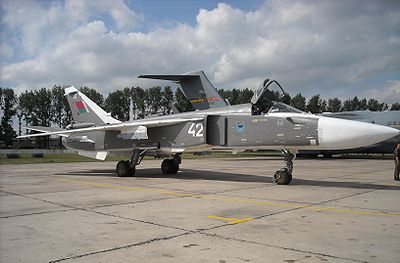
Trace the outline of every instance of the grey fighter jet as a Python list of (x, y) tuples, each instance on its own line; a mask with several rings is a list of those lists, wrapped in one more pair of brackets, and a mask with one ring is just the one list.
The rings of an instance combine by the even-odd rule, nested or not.
[(265, 149), (282, 150), (285, 154), (285, 166), (274, 174), (274, 182), (278, 184), (288, 184), (292, 181), (293, 160), (298, 150), (334, 150), (360, 147), (388, 139), (399, 134), (399, 130), (374, 124), (314, 115), (302, 112), (281, 102), (282, 96), (286, 94), (277, 82), (266, 79), (255, 93), (250, 104), (229, 106), (218, 94), (215, 89), (205, 76), (203, 77), (196, 72), (180, 75), (144, 75), (140, 77), (167, 79), (179, 82), (185, 81), (188, 89), (185, 93), (198, 111), (162, 116), (157, 116), (144, 119), (122, 122), (112, 117), (87, 97), (72, 86), (64, 90), (73, 114), (74, 123), (65, 129), (31, 126), (26, 128), (42, 132), (42, 133), (21, 136), (18, 138), (55, 135), (62, 137), (64, 145), (82, 155), (102, 160), (110, 153), (119, 152), (131, 152), (131, 159), (118, 162), (116, 169), (118, 176), (134, 176), (136, 167), (145, 155), (165, 158), (160, 167), (164, 174), (174, 174), (178, 172), (182, 153), (187, 152), (220, 148), (238, 152), (247, 149)]

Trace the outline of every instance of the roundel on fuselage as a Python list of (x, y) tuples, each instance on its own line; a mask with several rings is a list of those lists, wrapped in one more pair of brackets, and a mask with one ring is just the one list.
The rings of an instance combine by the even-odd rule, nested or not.
[(241, 121), (237, 121), (235, 124), (235, 131), (240, 134), (244, 133), (246, 128), (245, 123), (246, 122)]

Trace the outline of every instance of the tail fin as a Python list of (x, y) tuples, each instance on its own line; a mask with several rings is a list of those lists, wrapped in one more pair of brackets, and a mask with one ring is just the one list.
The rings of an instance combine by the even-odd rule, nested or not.
[(215, 88), (212, 84), (208, 79), (204, 72), (198, 70), (179, 75), (140, 75), (139, 78), (146, 78), (155, 79), (170, 80), (175, 82), (179, 84), (183, 92), (186, 97), (191, 103), (195, 109), (203, 110), (204, 109), (223, 107), (228, 106), (227, 102), (223, 99)]
[(120, 123), (120, 121), (112, 118), (110, 114), (106, 112), (91, 100), (85, 95), (72, 86), (65, 89), (65, 95), (67, 99), (72, 112), (73, 118), (76, 124), (89, 125), (100, 125), (109, 124)]

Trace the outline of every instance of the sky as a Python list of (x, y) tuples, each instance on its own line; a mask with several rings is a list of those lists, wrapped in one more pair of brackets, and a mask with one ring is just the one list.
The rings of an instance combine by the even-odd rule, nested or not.
[(376, 99), (389, 103), (400, 102), (400, 1), (359, 0), (355, 1), (308, 0), (242, 0), (221, 1), (207, 0), (111, 0), (74, 0), (54, 1), (0, 0), (0, 86), (14, 88), (18, 92), (57, 85), (89, 86), (106, 95), (113, 90), (134, 86), (170, 85), (171, 83), (146, 81), (137, 79), (139, 74), (179, 74), (198, 69), (204, 70), (216, 88), (233, 89), (256, 89), (265, 78), (275, 79), (293, 96), (300, 92), (307, 97), (318, 94), (325, 98), (337, 97), (347, 99), (356, 96)]

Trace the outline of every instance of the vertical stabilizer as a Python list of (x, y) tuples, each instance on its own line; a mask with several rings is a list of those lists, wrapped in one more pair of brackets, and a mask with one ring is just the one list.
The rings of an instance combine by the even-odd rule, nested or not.
[(65, 89), (65, 95), (67, 99), (72, 112), (74, 122), (77, 124), (92, 124), (97, 126), (99, 125), (119, 123), (121, 122), (113, 118), (110, 114), (106, 112), (91, 100), (84, 94), (78, 91), (75, 87), (71, 86)]
[(216, 89), (213, 85), (209, 80), (203, 71), (194, 71), (183, 74), (190, 76), (199, 76), (195, 78), (182, 79), (178, 82), (183, 92), (187, 98), (192, 104), (195, 109), (203, 109), (223, 107), (228, 106), (226, 102), (220, 95)]
[(168, 80), (176, 82), (180, 87), (184, 94), (186, 98), (190, 101), (194, 108), (200, 110), (212, 108), (216, 108), (228, 106), (227, 102), (223, 99), (215, 88), (209, 80), (203, 71), (198, 70), (179, 75), (140, 75), (139, 78), (144, 78), (157, 79)]

